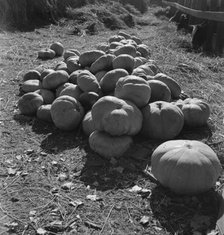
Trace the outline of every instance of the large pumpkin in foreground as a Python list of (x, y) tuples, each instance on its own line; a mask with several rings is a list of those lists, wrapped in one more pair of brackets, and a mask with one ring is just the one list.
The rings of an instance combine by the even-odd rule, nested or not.
[(184, 123), (184, 117), (183, 113), (180, 108), (173, 104), (163, 101), (156, 101), (145, 106), (142, 110), (143, 118), (142, 131), (141, 131), (144, 136), (149, 138), (167, 140), (172, 139), (178, 135), (181, 131), (183, 127)]
[(216, 181), (220, 175), (222, 167), (218, 158), (214, 151), (207, 145), (199, 141), (183, 140), (172, 140), (164, 143), (157, 147), (153, 153), (151, 158), (151, 162), (152, 172), (156, 179), (164, 186), (169, 188), (176, 193), (181, 194), (196, 194), (204, 192), (208, 190), (213, 187)]
[(56, 127), (62, 130), (69, 131), (74, 130), (80, 123), (84, 115), (84, 110), (80, 103), (74, 98), (66, 95), (58, 97), (52, 104), (51, 109), (51, 116), (54, 123)]
[(141, 130), (142, 122), (142, 114), (135, 104), (129, 101), (120, 99), (112, 96), (104, 96), (97, 101), (93, 106), (91, 111), (92, 113), (92, 117), (96, 130), (103, 131), (115, 136), (128, 135), (135, 135)]

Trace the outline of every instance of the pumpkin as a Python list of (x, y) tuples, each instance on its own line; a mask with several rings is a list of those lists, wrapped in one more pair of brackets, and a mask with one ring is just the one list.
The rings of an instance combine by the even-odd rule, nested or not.
[(138, 109), (136, 105), (129, 101), (123, 100), (116, 97), (110, 96), (104, 96), (95, 103), (92, 108), (92, 116), (96, 129), (100, 131), (104, 131), (112, 135), (120, 136), (123, 135), (135, 135), (141, 130), (142, 122), (142, 112)]
[[(136, 48), (137, 48), (137, 44), (134, 40), (130, 39), (123, 39), (125, 40), (121, 40), (120, 43), (122, 43), (124, 45), (131, 45), (135, 47)], [(136, 51), (136, 53), (137, 53), (137, 52)]]
[(134, 58), (130, 55), (126, 54), (123, 54), (118, 56), (113, 60), (112, 65), (113, 65), (113, 69), (117, 69), (119, 68), (127, 70), (129, 74), (130, 73), (131, 74), (133, 70), (135, 62)]
[(70, 83), (77, 84), (77, 78), (80, 73), (82, 73), (83, 70), (79, 69), (80, 70), (77, 70), (71, 73), (69, 76), (68, 82)]
[(206, 125), (207, 122), (210, 115), (210, 109), (209, 104), (202, 100), (197, 98), (188, 98), (184, 100), (179, 100), (175, 103), (182, 111), (184, 115), (184, 121), (187, 126), (194, 127)]
[(191, 140), (170, 140), (158, 146), (153, 153), (151, 159), (151, 165), (152, 173), (155, 177), (163, 186), (167, 187), (176, 193), (181, 194), (196, 194), (204, 192), (210, 189), (214, 186), (216, 181), (220, 175), (222, 168), (219, 160), (217, 156), (213, 150), (207, 145), (199, 141)]
[(100, 90), (100, 86), (96, 78), (92, 73), (87, 70), (83, 70), (78, 76), (77, 79), (77, 83), (79, 87), (82, 91), (87, 92), (92, 91), (98, 93)]
[(121, 31), (119, 33), (118, 31), (118, 36), (121, 36), (125, 38), (126, 39), (131, 39), (131, 35), (125, 32)]
[(21, 88), (22, 91), (26, 93), (29, 92), (33, 92), (41, 88), (42, 86), (42, 84), (40, 80), (34, 79), (36, 80), (28, 80), (22, 83)]
[(67, 60), (69, 57), (74, 56), (80, 56), (80, 52), (78, 50), (74, 49), (67, 49), (69, 50), (65, 50), (63, 56), (64, 60)]
[(49, 74), (43, 78), (42, 84), (43, 88), (53, 90), (60, 86), (62, 84), (67, 82), (69, 78), (69, 76), (67, 72), (63, 70), (57, 70), (59, 71), (55, 71)]
[(95, 74), (100, 71), (104, 70), (108, 70), (112, 69), (112, 62), (115, 57), (114, 55), (108, 54), (106, 55), (104, 55), (100, 57), (94, 62), (92, 63), (90, 67), (90, 71), (94, 74)]
[(145, 58), (148, 58), (150, 55), (151, 54), (150, 51), (149, 47), (144, 44), (139, 44), (137, 47), (137, 51), (140, 52), (141, 56)]
[(39, 51), (38, 52), (38, 58), (41, 59), (45, 60), (49, 59), (53, 59), (54, 58), (56, 54), (54, 50), (50, 49), (43, 49)]
[(114, 41), (115, 42), (111, 42), (109, 45), (109, 49), (115, 49), (123, 45), (122, 43)]
[(104, 43), (101, 43), (97, 45), (96, 48), (98, 50), (100, 50), (106, 52), (109, 48), (108, 44)]
[(58, 42), (55, 42), (50, 45), (50, 50), (51, 48), (54, 52), (55, 51), (56, 56), (62, 56), (62, 55), (64, 51), (64, 45), (63, 47), (62, 43)]
[(65, 62), (61, 61), (62, 62), (57, 63), (54, 69), (55, 71), (59, 70), (63, 70), (67, 72), (69, 72), (68, 69), (67, 64)]
[(84, 108), (86, 110), (90, 110), (91, 108), (96, 102), (100, 97), (99, 94), (98, 94), (94, 92), (83, 92), (79, 97), (78, 99)]
[(30, 70), (26, 72), (23, 77), (23, 81), (32, 80), (41, 80), (41, 76), (40, 72), (39, 72), (36, 70)]
[(179, 84), (172, 78), (167, 75), (162, 73), (159, 73), (154, 76), (155, 81), (156, 80), (158, 80), (164, 82), (169, 88), (171, 92), (171, 96), (174, 98), (179, 98), (179, 96), (181, 93), (181, 89)]
[(122, 37), (124, 36), (118, 35), (114, 35), (110, 37), (109, 37), (108, 41), (111, 45), (112, 42), (118, 42), (126, 38)]
[(55, 93), (50, 90), (46, 89), (42, 89), (44, 88), (37, 90), (35, 92), (42, 96), (44, 101), (44, 104), (51, 104), (55, 99)]
[(137, 76), (142, 74), (146, 76), (148, 75), (153, 76), (154, 76), (154, 73), (149, 66), (146, 65), (148, 64), (145, 64), (141, 65), (133, 70), (132, 73), (132, 75), (136, 75)]
[(140, 58), (142, 57), (135, 57), (134, 60), (135, 61), (134, 68), (138, 68), (137, 67), (144, 64), (145, 62)]
[(99, 83), (100, 83), (101, 80), (108, 71), (104, 70), (97, 72), (95, 75), (96, 78)]
[(74, 98), (78, 100), (80, 95), (81, 95), (82, 92), (78, 86), (78, 85), (73, 84), (71, 83), (67, 83), (66, 87), (63, 88), (60, 92), (58, 96), (61, 96), (66, 95)]
[(84, 110), (80, 103), (75, 98), (68, 96), (64, 95), (64, 96), (57, 97), (52, 104), (51, 109), (51, 115), (53, 122), (57, 128), (58, 128), (65, 131), (71, 131), (77, 128), (77, 127), (80, 123), (84, 115)]
[(78, 60), (80, 59), (77, 57), (69, 57), (66, 61), (66, 63), (69, 73), (71, 73), (77, 70), (80, 70), (81, 69), (81, 65), (80, 65)]
[(131, 38), (131, 39), (135, 41), (137, 45), (142, 44), (142, 43), (141, 39), (136, 36), (132, 35)]
[(37, 110), (42, 104), (43, 106), (44, 101), (42, 97), (42, 96), (37, 93), (33, 92), (29, 92), (25, 94), (18, 100), (18, 107), (21, 113), (22, 114), (30, 116), (36, 115)]
[(149, 102), (151, 94), (151, 89), (148, 83), (143, 78), (132, 75), (128, 75), (128, 76), (120, 78), (116, 84), (115, 91), (115, 96), (119, 98), (132, 101), (137, 107), (141, 108), (143, 107)]
[(136, 57), (136, 49), (133, 45), (128, 44), (121, 46), (116, 49), (115, 48), (114, 55), (118, 56), (123, 54), (127, 54), (133, 57)]
[(37, 113), (36, 114), (37, 118), (43, 121), (48, 122), (52, 122), (51, 111), (51, 104), (46, 104), (48, 105), (42, 105), (37, 109)]
[(125, 69), (121, 69), (117, 68), (119, 69), (114, 69), (108, 72), (104, 75), (100, 81), (100, 85), (103, 92), (106, 93), (113, 92), (115, 89), (117, 81), (122, 77), (124, 77), (128, 75), (128, 73)]
[(84, 133), (86, 136), (90, 136), (91, 133), (96, 130), (94, 124), (94, 123), (92, 119), (92, 115), (91, 111), (88, 111), (84, 117), (82, 121), (82, 129)]
[(180, 108), (173, 104), (163, 101), (157, 101), (147, 105), (142, 109), (143, 119), (142, 129), (141, 133), (145, 136), (152, 139), (157, 139), (166, 140), (171, 139), (177, 136), (181, 131), (183, 127), (184, 123), (184, 116)]
[(132, 137), (126, 135), (122, 136), (112, 136), (104, 132), (102, 132), (95, 130), (97, 131), (92, 132), (89, 137), (89, 142), (90, 148), (101, 156), (104, 157), (109, 160), (112, 158), (118, 158), (122, 156), (130, 147), (133, 142)]
[(147, 82), (149, 85), (151, 89), (151, 93), (150, 102), (160, 101), (164, 101), (169, 102), (171, 101), (171, 92), (168, 86), (164, 83), (158, 80), (148, 80)]
[(51, 73), (55, 71), (56, 70), (50, 69), (44, 69), (41, 74), (40, 79), (42, 81), (44, 77)]
[(80, 54), (79, 61), (82, 67), (91, 66), (91, 64), (97, 60), (99, 58), (104, 55), (105, 55), (105, 52), (100, 50), (89, 50), (91, 51), (82, 52), (84, 53)]

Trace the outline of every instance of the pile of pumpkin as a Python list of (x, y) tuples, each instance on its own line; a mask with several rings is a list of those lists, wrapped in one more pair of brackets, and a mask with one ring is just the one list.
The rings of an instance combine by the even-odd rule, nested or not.
[[(169, 140), (156, 149), (152, 157), (152, 172), (159, 182), (177, 192), (188, 193), (202, 192), (212, 187), (219, 176), (221, 171), (221, 165), (216, 155), (210, 147), (198, 141), (191, 142), (182, 140), (172, 141), (181, 131), (184, 125), (195, 127), (205, 125), (210, 115), (210, 109), (208, 104), (202, 100), (194, 98), (180, 99), (182, 90), (177, 81), (160, 71), (154, 60), (150, 59), (150, 49), (137, 37), (120, 31), (118, 34), (110, 37), (107, 43), (98, 45), (96, 49), (81, 53), (75, 49), (64, 50), (62, 43), (54, 43), (45, 51), (54, 50), (54, 55), (63, 56), (64, 60), (58, 63), (54, 69), (44, 69), (43, 71), (31, 70), (24, 75), (21, 89), (25, 94), (18, 100), (18, 108), (23, 115), (36, 115), (39, 119), (53, 123), (58, 128), (65, 131), (71, 131), (81, 125), (84, 132), (89, 138), (89, 144), (91, 149), (107, 159), (120, 157), (128, 150), (133, 142), (133, 136), (140, 134), (150, 139)], [(195, 182), (191, 175), (196, 175), (200, 179)], [(45, 56), (42, 51), (38, 55), (41, 59)], [(47, 53), (45, 58), (50, 58)]]

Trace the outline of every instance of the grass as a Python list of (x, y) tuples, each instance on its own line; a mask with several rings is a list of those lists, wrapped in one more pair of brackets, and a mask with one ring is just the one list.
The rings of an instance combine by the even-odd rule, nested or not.
[[(31, 32), (13, 32), (2, 31), (0, 35), (1, 64), (0, 75), (1, 87), (0, 128), (1, 132), (0, 145), (0, 180), (1, 184), (0, 203), (0, 233), (5, 234), (37, 234), (38, 229), (48, 230), (48, 234), (153, 234), (161, 235), (174, 234), (188, 235), (198, 231), (202, 234), (215, 229), (218, 211), (218, 193), (223, 187), (223, 176), (220, 177), (215, 188), (203, 194), (194, 196), (179, 196), (155, 184), (144, 172), (146, 165), (150, 163), (150, 155), (159, 142), (136, 137), (133, 146), (122, 158), (115, 161), (108, 162), (90, 150), (87, 139), (82, 133), (80, 129), (70, 133), (60, 131), (50, 124), (45, 123), (33, 118), (18, 115), (17, 103), (19, 96), (19, 85), (22, 80), (22, 76), (27, 70), (42, 66), (50, 68), (63, 59), (59, 58), (43, 62), (37, 59), (37, 53), (39, 49), (48, 47), (53, 41), (61, 41), (66, 48), (76, 48), (82, 52), (94, 48), (99, 43), (107, 41), (110, 36), (115, 34), (119, 31), (104, 30), (95, 35), (80, 37), (69, 33), (74, 26), (72, 21), (67, 21), (63, 24), (46, 26)], [(202, 98), (209, 102), (212, 111), (208, 126), (196, 129), (184, 129), (178, 138), (201, 140), (213, 148), (223, 165), (224, 141), (224, 83), (223, 79), (224, 65), (224, 59), (190, 51), (190, 39), (189, 35), (177, 33), (173, 24), (164, 19), (159, 19), (154, 16), (155, 8), (151, 8), (147, 14), (143, 15), (141, 20), (150, 24), (127, 29), (127, 33), (134, 34), (142, 39), (144, 43), (150, 47), (152, 52), (152, 59), (156, 60), (160, 69), (177, 80), (186, 94), (190, 96)], [(129, 191), (136, 185), (144, 189), (136, 192)]]

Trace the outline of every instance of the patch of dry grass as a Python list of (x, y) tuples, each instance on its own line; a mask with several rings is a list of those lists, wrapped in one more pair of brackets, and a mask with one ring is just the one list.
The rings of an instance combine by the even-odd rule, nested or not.
[[(0, 145), (0, 180), (1, 184), (0, 205), (1, 225), (5, 234), (9, 234), (9, 228), (17, 234), (35, 234), (39, 228), (48, 230), (50, 234), (155, 234), (159, 235), (176, 234), (192, 234), (196, 227), (202, 234), (209, 230), (215, 229), (218, 210), (218, 196), (216, 192), (222, 189), (224, 180), (223, 176), (219, 179), (216, 189), (201, 195), (180, 197), (163, 188), (156, 185), (143, 172), (144, 168), (150, 163), (150, 157), (153, 150), (159, 143), (155, 141), (146, 140), (136, 136), (134, 146), (120, 160), (110, 162), (106, 161), (89, 149), (87, 138), (83, 135), (80, 129), (70, 133), (60, 131), (52, 125), (30, 118), (18, 115), (16, 104), (19, 97), (19, 84), (22, 80), (22, 75), (28, 70), (42, 65), (51, 69), (61, 58), (43, 62), (37, 59), (37, 50), (47, 47), (54, 41), (61, 41), (66, 48), (76, 48), (82, 52), (94, 48), (96, 44), (107, 41), (110, 36), (115, 34), (119, 31), (105, 31), (95, 35), (81, 37), (67, 34), (73, 26), (73, 22), (68, 22), (63, 27), (54, 25), (31, 32), (3, 33), (0, 38), (1, 62), (0, 78), (1, 82), (1, 113), (0, 128), (1, 132)], [(134, 34), (139, 37), (152, 49), (152, 59), (156, 60), (160, 69), (178, 81), (183, 89), (189, 96), (202, 98), (210, 103), (212, 112), (208, 127), (190, 130), (185, 128), (178, 138), (195, 139), (203, 141), (208, 144), (216, 151), (224, 167), (223, 155), (224, 151), (224, 128), (223, 124), (224, 112), (223, 76), (224, 64), (224, 59), (191, 52), (186, 48), (179, 45), (187, 45), (191, 42), (189, 36), (180, 34), (175, 31), (174, 25), (154, 17), (152, 12), (148, 12), (146, 20), (152, 24), (144, 27), (128, 29), (127, 33)], [(145, 190), (134, 192), (129, 191), (135, 184)], [(18, 223), (14, 226), (3, 226), (6, 221)], [(88, 195), (95, 195), (92, 201)], [(141, 220), (144, 216), (146, 222)], [(65, 185), (66, 182), (73, 183)]]

